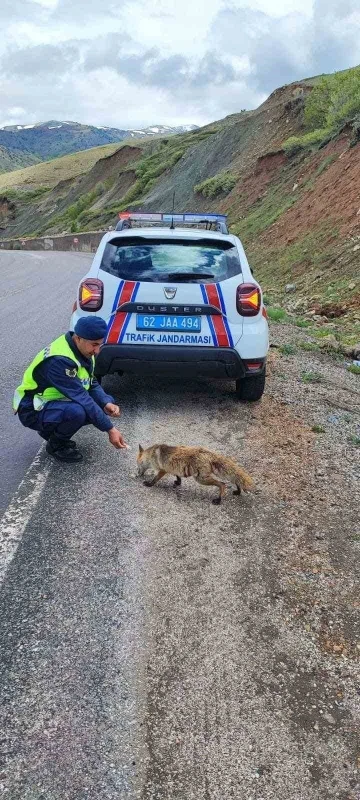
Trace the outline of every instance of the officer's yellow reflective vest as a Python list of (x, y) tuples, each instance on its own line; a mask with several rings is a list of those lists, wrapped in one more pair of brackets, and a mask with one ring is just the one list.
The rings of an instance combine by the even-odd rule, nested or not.
[(37, 366), (46, 359), (53, 356), (64, 356), (69, 359), (74, 363), (74, 370), (73, 377), (79, 378), (85, 390), (89, 391), (91, 386), (91, 381), (93, 374), (95, 362), (94, 356), (92, 359), (92, 371), (91, 373), (77, 360), (75, 355), (68, 343), (65, 335), (62, 335), (41, 351), (36, 356), (25, 372), (23, 378), (21, 385), (15, 391), (13, 401), (13, 409), (16, 414), (21, 401), (28, 391), (34, 392), (33, 399), (34, 410), (41, 410), (47, 402), (54, 400), (67, 399), (60, 391), (53, 387), (46, 388), (43, 393), (36, 392), (38, 386), (33, 376), (34, 371)]

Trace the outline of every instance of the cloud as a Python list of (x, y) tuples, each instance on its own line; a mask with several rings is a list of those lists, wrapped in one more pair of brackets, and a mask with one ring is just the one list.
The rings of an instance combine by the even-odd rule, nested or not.
[(54, 21), (61, 20), (68, 22), (73, 23), (79, 20), (84, 24), (89, 20), (95, 17), (98, 18), (105, 17), (116, 18), (120, 16), (122, 11), (128, 4), (128, 0), (101, 0), (101, 3), (98, 3), (93, 0), (59, 0), (54, 10), (53, 17)]
[(357, 13), (359, 8), (358, 4), (358, 0), (314, 0), (314, 18), (324, 19), (324, 17), (333, 17), (339, 20), (348, 18)]
[(131, 84), (152, 87), (168, 91), (173, 96), (191, 93), (195, 96), (206, 89), (222, 86), (237, 80), (240, 76), (239, 72), (230, 61), (226, 60), (215, 53), (207, 52), (199, 59), (189, 59), (178, 53), (164, 57), (156, 47), (141, 53), (124, 53), (122, 44), (116, 34), (110, 34), (97, 42), (95, 47), (90, 48), (84, 62), (84, 67), (88, 72), (106, 68), (114, 70), (122, 77), (127, 79)]
[(0, 5), (0, 18), (8, 23), (15, 19), (31, 19), (40, 18), (41, 14), (41, 8), (35, 0), (1, 0)]
[(342, 0), (338, 2), (334, 0), (315, 0), (312, 36), (313, 40), (313, 64), (316, 72), (328, 72), (346, 68), (350, 64), (354, 64), (360, 61), (360, 40), (359, 36), (360, 26), (360, 11), (357, 0)]
[(224, 9), (218, 16), (213, 25), (212, 38), (215, 46), (219, 49), (227, 48), (228, 54), (246, 56), (249, 63), (249, 71), (248, 84), (259, 92), (269, 93), (276, 87), (284, 83), (289, 83), (306, 74), (306, 66), (307, 48), (306, 44), (307, 18), (298, 13), (292, 13), (280, 18), (275, 18), (262, 12), (248, 8), (240, 9)]
[(2, 60), (2, 69), (4, 74), (10, 76), (37, 76), (41, 78), (45, 75), (52, 73), (60, 75), (71, 69), (77, 64), (80, 56), (79, 48), (76, 44), (64, 42), (58, 45), (45, 44), (32, 47), (9, 49)]
[(29, 122), (72, 118), (82, 122), (119, 127), (138, 127), (146, 124), (192, 122), (203, 124), (244, 108), (254, 108), (276, 87), (305, 77), (348, 67), (360, 61), (360, 13), (357, 0), (287, 0), (280, 5), (276, 0), (220, 0), (183, 0), (179, 3), (158, 0), (150, 6), (150, 0), (60, 0), (0, 0), (0, 16), (3, 21), (0, 48), (0, 98), (3, 117), (0, 124), (10, 121)]
[(259, 92), (269, 93), (279, 86), (307, 77), (346, 68), (360, 61), (360, 45), (359, 41), (360, 14), (356, 7), (358, 0), (315, 0), (312, 18), (298, 10), (276, 18), (257, 9), (229, 7), (220, 11), (213, 23), (211, 33), (211, 40), (214, 47), (234, 56), (241, 54), (246, 55), (249, 61), (250, 69), (248, 84)]

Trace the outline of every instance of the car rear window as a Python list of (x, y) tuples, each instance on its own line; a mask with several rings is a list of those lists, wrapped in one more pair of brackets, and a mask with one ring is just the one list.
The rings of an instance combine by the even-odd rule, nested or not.
[(125, 239), (113, 240), (106, 245), (100, 269), (121, 279), (149, 282), (185, 282), (196, 283), (219, 282), (239, 274), (241, 270), (239, 255), (236, 247), (229, 242), (213, 241), (206, 239), (166, 239), (162, 238), (149, 240), (141, 237), (127, 238)]

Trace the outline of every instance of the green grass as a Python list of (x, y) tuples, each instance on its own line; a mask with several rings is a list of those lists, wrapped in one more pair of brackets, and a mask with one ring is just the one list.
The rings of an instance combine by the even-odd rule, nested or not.
[(356, 435), (350, 435), (348, 438), (349, 443), (350, 443), (356, 447), (360, 447), (360, 437)]
[(7, 199), (24, 203), (30, 203), (37, 199), (38, 199), (51, 190), (51, 187), (45, 186), (40, 186), (33, 189), (28, 190), (10, 189), (12, 188), (6, 190), (6, 197)]
[(312, 148), (323, 145), (337, 134), (346, 123), (352, 123), (353, 129), (353, 138), (351, 143), (353, 146), (359, 141), (360, 95), (360, 67), (350, 69), (321, 77), (314, 86), (313, 91), (305, 98), (304, 121), (309, 131), (300, 137), (290, 137), (283, 145), (284, 150), (289, 156), (294, 155), (305, 148)]
[(326, 432), (324, 427), (320, 425), (315, 425), (310, 429), (315, 433), (322, 434)]
[(275, 189), (266, 197), (261, 202), (259, 206), (248, 214), (246, 218), (233, 226), (235, 234), (240, 236), (246, 245), (247, 244), (273, 225), (282, 215), (294, 205), (297, 199), (293, 194), (287, 195), (283, 187), (278, 187), (278, 191)]
[(304, 372), (301, 374), (301, 378), (302, 382), (307, 384), (310, 383), (318, 384), (322, 382), (322, 375), (316, 372), (308, 371), (310, 372)]
[[(40, 187), (44, 187), (51, 188), (61, 181), (67, 180), (88, 172), (95, 164), (100, 159), (113, 154), (117, 150), (123, 146), (124, 142), (119, 142), (82, 151), (69, 155), (57, 158), (15, 171), (6, 173), (0, 175), (0, 192), (2, 193), (9, 189), (16, 188), (25, 190), (30, 189), (36, 190)], [(125, 140), (128, 146), (134, 146), (134, 140), (131, 140), (131, 145), (128, 140)], [(135, 144), (139, 145), (139, 141)]]
[(283, 145), (283, 149), (286, 154), (291, 157), (304, 149), (312, 149), (317, 147), (331, 138), (332, 132), (331, 128), (322, 128), (305, 134), (300, 137), (293, 136), (286, 140)]
[(287, 315), (284, 309), (280, 308), (267, 307), (267, 311), (268, 317), (271, 321), (276, 322), (283, 322), (287, 320)]
[[(314, 275), (321, 275), (320, 281), (315, 285), (322, 297), (329, 282), (329, 265), (334, 261), (334, 242), (339, 232), (331, 221), (326, 221), (310, 231), (293, 243), (272, 247), (262, 245), (256, 236), (246, 242), (248, 258), (265, 292), (276, 284), (279, 288), (289, 282), (297, 281), (300, 293), (307, 294), (314, 291)], [(306, 322), (300, 322), (299, 327), (306, 327)], [(314, 324), (310, 320), (308, 325)], [(240, 224), (245, 225), (246, 220)]]
[(234, 187), (237, 181), (237, 177), (229, 171), (224, 171), (194, 186), (194, 193), (202, 194), (204, 197), (213, 198), (222, 194), (228, 194)]
[(323, 172), (327, 170), (329, 166), (333, 163), (338, 159), (338, 155), (337, 154), (333, 154), (324, 158), (320, 163), (317, 169), (314, 174), (315, 179), (320, 176)]
[(347, 371), (353, 374), (360, 375), (360, 366), (354, 364), (347, 366)]
[(306, 320), (301, 318), (299, 318), (295, 320), (295, 323), (296, 327), (304, 329), (311, 327), (311, 323), (312, 324), (310, 320)]
[(312, 342), (302, 341), (304, 342), (299, 342), (298, 346), (303, 350), (309, 352), (319, 352), (319, 346), (316, 342)]
[(62, 213), (52, 218), (51, 223), (54, 226), (62, 226), (74, 233), (80, 231), (88, 216), (89, 210), (96, 200), (103, 192), (104, 186), (102, 183), (98, 183), (93, 190), (81, 196), (75, 203), (71, 205)]
[(297, 351), (295, 346), (291, 344), (286, 344), (279, 348), (279, 350), (284, 356), (295, 355)]
[(326, 324), (325, 326), (319, 329), (315, 329), (314, 331), (314, 335), (319, 339), (326, 338), (328, 335), (333, 333), (333, 329), (329, 330), (328, 331)]

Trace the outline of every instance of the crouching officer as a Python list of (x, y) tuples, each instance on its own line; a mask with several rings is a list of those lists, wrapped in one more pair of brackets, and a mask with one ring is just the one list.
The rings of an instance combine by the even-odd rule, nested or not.
[(82, 426), (90, 423), (100, 430), (108, 433), (110, 443), (117, 449), (127, 448), (122, 436), (110, 419), (120, 417), (120, 411), (113, 398), (105, 393), (94, 376), (95, 357), (98, 353), (106, 335), (107, 325), (101, 317), (91, 315), (78, 319), (74, 332), (69, 332), (59, 337), (37, 355), (25, 372), (21, 385), (15, 390), (13, 408), (23, 425), (38, 432), (41, 437), (47, 441), (46, 449), (48, 453), (61, 462), (79, 462), (83, 458), (72, 437)]

